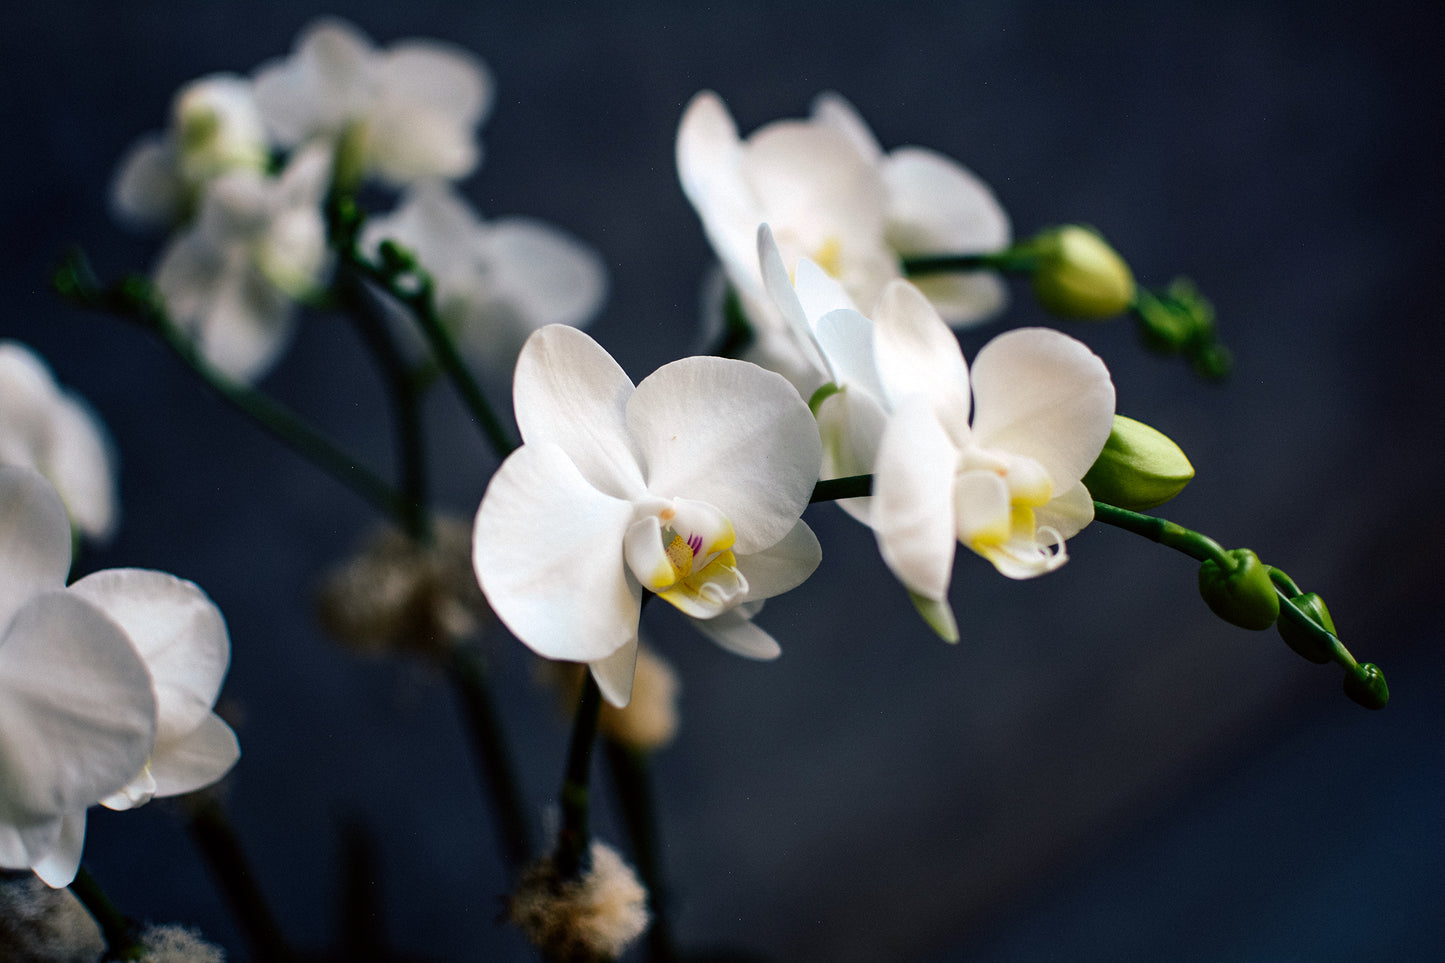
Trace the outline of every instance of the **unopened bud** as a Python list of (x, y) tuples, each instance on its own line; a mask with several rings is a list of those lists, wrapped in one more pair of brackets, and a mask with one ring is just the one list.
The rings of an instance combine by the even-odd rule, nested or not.
[(180, 91), (173, 105), (176, 145), (183, 178), (192, 187), (227, 171), (239, 169), (264, 170), (270, 158), (265, 129), (248, 80), (235, 75), (217, 74), (194, 81)]
[(1128, 309), (1134, 299), (1135, 283), (1129, 267), (1098, 233), (1078, 225), (1066, 225), (1040, 234), (1027, 244), (1037, 258), (1032, 278), (1033, 290), (1038, 302), (1047, 310), (1062, 317), (1091, 319), (1112, 317)]
[(1200, 593), (1212, 611), (1226, 621), (1247, 629), (1262, 630), (1275, 623), (1279, 615), (1279, 602), (1275, 587), (1265, 566), (1254, 552), (1248, 549), (1236, 549), (1226, 552), (1233, 564), (1233, 569), (1226, 570), (1212, 558), (1201, 563), (1198, 578)]
[(1177, 444), (1161, 432), (1144, 423), (1116, 414), (1110, 436), (1096, 461), (1082, 480), (1092, 498), (1133, 511), (1141, 511), (1161, 505), (1176, 496), (1195, 475), (1192, 465)]
[[(1277, 623), (1278, 632), (1289, 647), (1302, 657), (1317, 664), (1323, 664), (1332, 660), (1332, 649), (1309, 627), (1301, 624), (1290, 614), (1284, 613)], [(1328, 609), (1320, 595), (1316, 593), (1306, 593), (1294, 597), (1291, 602), (1316, 626), (1332, 634), (1337, 634)]]
[(1373, 710), (1383, 709), (1387, 705), (1389, 698), (1389, 692), (1383, 673), (1372, 663), (1363, 663), (1353, 672), (1348, 672), (1345, 677), (1343, 687), (1347, 696), (1360, 705)]

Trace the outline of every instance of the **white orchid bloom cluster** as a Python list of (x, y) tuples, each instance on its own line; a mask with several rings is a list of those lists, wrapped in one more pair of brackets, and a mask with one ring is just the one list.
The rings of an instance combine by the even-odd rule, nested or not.
[(1028, 578), (1053, 570), (1067, 560), (1063, 542), (1093, 520), (1093, 501), (1081, 481), (1109, 438), (1114, 416), (1114, 390), (1105, 364), (1077, 340), (1048, 329), (1021, 329), (996, 337), (979, 353), (972, 379), (956, 339), (925, 294), (902, 278), (889, 282), (869, 317), (856, 310), (840, 284), (809, 259), (800, 259), (792, 282), (767, 224), (758, 230), (759, 271), (797, 351), (823, 385), (812, 402), (823, 443), (823, 479), (874, 473), (874, 497), (843, 500), (841, 507), (875, 529), (884, 560), (909, 590), (923, 614), (943, 637), (956, 641), (957, 628), (946, 601), (956, 541), (984, 557), (1009, 578)]
[[(926, 148), (904, 147), (886, 154), (856, 110), (837, 93), (818, 96), (810, 119), (776, 121), (743, 138), (718, 95), (706, 90), (695, 96), (684, 113), (677, 136), (676, 157), (682, 188), (698, 214), (732, 288), (753, 327), (754, 342), (747, 357), (790, 377), (805, 394), (819, 387), (767, 293), (754, 250), (758, 224), (770, 223), (788, 272), (806, 257), (840, 282), (856, 304), (872, 306), (889, 281), (901, 277), (903, 257), (936, 253), (1001, 251), (1011, 243), (1009, 219), (988, 187), (959, 163)], [(945, 319), (955, 327), (986, 320), (1002, 308), (1006, 292), (998, 278), (987, 272), (934, 277), (920, 285)]]
[(77, 873), (85, 834), (86, 809), (97, 803), (124, 810), (156, 797), (190, 792), (219, 780), (236, 762), (240, 750), (231, 729), (212, 711), (229, 663), (229, 640), (222, 614), (196, 585), (163, 573), (136, 569), (105, 569), (65, 586), (71, 563), (70, 527), (62, 500), (45, 478), (25, 467), (0, 466), (0, 867), (33, 869), (49, 886), (67, 886)]
[(14, 341), (0, 341), (0, 464), (34, 469), (42, 474), (60, 494), (76, 533), (101, 541), (112, 535), (118, 514), (113, 450), (106, 430), (85, 402), (58, 385), (46, 364), (28, 348)]
[(448, 184), (475, 171), (483, 155), (476, 133), (492, 107), (494, 85), (480, 58), (440, 41), (412, 39), (379, 50), (357, 27), (329, 17), (304, 29), (291, 55), (262, 64), (250, 77), (229, 74), (207, 76), (184, 86), (173, 102), (169, 130), (141, 139), (125, 157), (112, 185), (112, 206), (122, 221), (173, 232), (154, 272), (155, 287), (172, 321), (192, 336), (203, 357), (225, 377), (251, 383), (271, 369), (293, 336), (297, 304), (322, 291), (334, 261), (328, 242), (325, 206), (328, 196), (351, 193), (366, 180), (407, 191), (398, 210), (369, 224), (362, 244), (371, 255), (388, 238), (422, 254), (436, 282), (442, 317), (469, 356), (497, 370), (509, 368), (528, 333), (548, 323), (584, 324), (602, 303), (607, 283), (600, 258), (567, 233), (524, 217), (484, 223)]

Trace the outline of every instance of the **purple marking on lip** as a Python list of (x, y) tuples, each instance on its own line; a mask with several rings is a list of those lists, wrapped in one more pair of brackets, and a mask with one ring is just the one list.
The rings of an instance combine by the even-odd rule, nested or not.
[(703, 540), (699, 534), (694, 533), (687, 538), (687, 544), (695, 556), (702, 550)]

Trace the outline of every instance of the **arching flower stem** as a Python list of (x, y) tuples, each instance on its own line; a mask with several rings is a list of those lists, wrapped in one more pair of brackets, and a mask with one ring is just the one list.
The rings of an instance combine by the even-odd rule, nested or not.
[(77, 252), (66, 259), (54, 276), (54, 286), (61, 295), (78, 306), (135, 321), (158, 336), (209, 388), (278, 440), (332, 476), (399, 525), (405, 525), (408, 509), (404, 498), (319, 431), (263, 392), (226, 377), (203, 357), (186, 334), (169, 319), (145, 278), (131, 277), (105, 289), (99, 284), (83, 255)]

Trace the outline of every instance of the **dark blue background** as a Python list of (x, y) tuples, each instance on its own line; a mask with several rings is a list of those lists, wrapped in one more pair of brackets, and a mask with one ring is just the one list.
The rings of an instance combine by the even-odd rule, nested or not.
[[(1338, 960), (1418, 958), (1442, 939), (1445, 677), (1437, 622), (1441, 524), (1439, 27), (1428, 3), (796, 3), (786, 4), (362, 3), (21, 3), (1, 31), (0, 334), (30, 343), (108, 422), (121, 455), (122, 530), (87, 566), (146, 565), (197, 580), (227, 614), (235, 648), (227, 692), (245, 754), (227, 790), (230, 806), (288, 934), (311, 948), (332, 942), (340, 820), (361, 818), (376, 833), (392, 942), (435, 959), (529, 959), (519, 936), (494, 922), (506, 884), (449, 688), (413, 662), (361, 660), (325, 640), (309, 615), (318, 573), (346, 555), (371, 522), (367, 507), (216, 402), (159, 347), (119, 321), (75, 312), (46, 291), (47, 270), (68, 243), (82, 242), (104, 277), (148, 266), (157, 248), (109, 221), (104, 193), (115, 161), (134, 137), (161, 126), (174, 89), (211, 70), (245, 71), (285, 50), (315, 12), (342, 12), (378, 39), (442, 36), (485, 57), (499, 84), (482, 168), (463, 188), (485, 215), (529, 214), (563, 225), (598, 248), (612, 269), (612, 299), (592, 331), (636, 378), (695, 348), (698, 281), (711, 257), (673, 172), (672, 140), (683, 103), (702, 86), (720, 91), (744, 130), (803, 111), (819, 89), (843, 91), (889, 147), (918, 142), (962, 160), (993, 185), (1021, 234), (1067, 219), (1099, 225), (1148, 283), (1187, 271), (1214, 301), (1239, 370), (1223, 389), (1196, 382), (1179, 363), (1143, 355), (1125, 325), (1070, 326), (1110, 363), (1122, 411), (1155, 423), (1185, 446), (1200, 476), (1166, 513), (1231, 545), (1247, 544), (1328, 598), (1345, 641), (1388, 673), (1394, 702), (1373, 715), (1340, 695), (1338, 670), (1303, 663), (1268, 633), (1249, 633), (1213, 620), (1194, 594), (1191, 562), (1125, 534), (1095, 526), (1071, 543), (1072, 562), (1050, 578), (1011, 584), (973, 557), (959, 559), (952, 596), (965, 638), (954, 648), (929, 635), (879, 562), (870, 535), (828, 506), (809, 513), (826, 551), (817, 577), (765, 613), (785, 656), (764, 667), (728, 657), (658, 610), (645, 621), (684, 680), (683, 730), (655, 764), (677, 934), (688, 947), (731, 945), (781, 960)], [(86, 859), (131, 913), (192, 923), (247, 957), (173, 810), (159, 803), (136, 813), (94, 815)], [(389, 464), (385, 399), (350, 328), (315, 316), (265, 386), (375, 465)], [(567, 731), (524, 648), (500, 632), (486, 641), (537, 826), (560, 776)], [(469, 517), (494, 463), (450, 396), (434, 399), (433, 464), (442, 503)], [(1009, 323), (1047, 323), (1020, 288)], [(969, 356), (998, 328), (964, 335)], [(599, 831), (623, 839), (606, 804)]]

